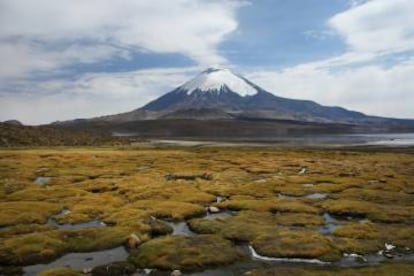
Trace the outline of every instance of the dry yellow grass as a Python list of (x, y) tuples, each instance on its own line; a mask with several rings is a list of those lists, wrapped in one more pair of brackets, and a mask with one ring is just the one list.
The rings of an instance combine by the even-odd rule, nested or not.
[[(172, 254), (169, 250), (156, 252), (163, 244), (176, 244), (185, 246), (184, 253), (204, 251), (203, 243), (193, 249), (189, 241), (169, 237), (155, 240), (157, 236), (170, 234), (172, 229), (158, 219), (185, 220), (195, 232), (212, 235), (206, 240), (216, 243), (218, 248), (232, 246), (225, 240), (249, 242), (262, 254), (280, 257), (301, 257), (335, 259), (344, 252), (373, 253), (382, 248), (386, 241), (401, 247), (414, 247), (414, 154), (321, 150), (304, 150), (261, 148), (169, 148), (165, 149), (63, 148), (62, 149), (0, 150), (0, 225), (8, 227), (0, 230), (0, 263), (8, 265), (15, 264), (19, 265), (54, 259), (68, 252), (101, 249), (121, 245), (129, 234), (135, 233), (143, 240), (154, 240), (144, 247), (145, 251), (133, 253), (138, 257), (134, 262), (151, 266), (174, 267), (170, 262), (160, 263), (155, 260), (159, 254)], [(99, 220), (108, 223), (107, 227), (82, 230), (63, 230), (47, 224), (47, 220), (64, 209), (71, 211), (54, 218), (57, 223), (77, 223)], [(232, 216), (209, 220), (202, 218), (206, 207), (211, 206), (238, 211)], [(330, 236), (322, 236), (317, 229), (325, 223), (323, 216), (326, 212), (336, 215), (338, 227)], [(210, 262), (196, 264), (187, 258), (180, 261), (180, 269), (206, 267)], [(49, 177), (49, 181), (41, 185), (34, 183), (37, 177)], [(238, 258), (218, 260), (207, 254), (217, 264), (232, 262)], [(326, 194), (326, 198), (308, 198), (315, 193)], [(217, 203), (216, 196), (224, 197), (224, 201)], [(306, 173), (298, 173), (305, 167)]]

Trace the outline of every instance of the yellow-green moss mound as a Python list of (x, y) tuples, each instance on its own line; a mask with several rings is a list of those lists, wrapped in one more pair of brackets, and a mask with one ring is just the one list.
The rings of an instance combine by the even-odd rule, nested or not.
[(142, 245), (130, 255), (129, 260), (139, 267), (146, 268), (155, 268), (167, 270), (172, 270), (176, 269), (185, 270), (196, 270), (214, 266), (230, 264), (245, 257), (242, 251), (234, 247), (231, 242), (217, 236), (211, 235), (201, 235), (196, 237), (174, 236), (170, 236), (154, 239), (147, 242)]
[(57, 267), (59, 268), (54, 268), (46, 270), (38, 274), (38, 276), (80, 276), (84, 275), (83, 273), (76, 271), (66, 267)]
[(272, 257), (289, 258), (302, 258), (313, 259), (332, 260), (339, 259), (340, 257), (339, 251), (335, 250), (333, 243), (330, 239), (311, 231), (303, 230), (279, 230), (265, 235), (263, 235), (255, 239), (252, 244), (255, 250), (261, 255)]

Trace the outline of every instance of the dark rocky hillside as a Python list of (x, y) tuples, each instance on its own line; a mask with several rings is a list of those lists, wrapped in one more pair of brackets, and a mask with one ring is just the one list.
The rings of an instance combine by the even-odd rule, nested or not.
[(95, 134), (83, 131), (78, 131), (39, 126), (28, 126), (6, 123), (0, 123), (0, 147), (32, 146), (85, 146), (108, 145), (114, 145), (128, 142), (125, 139), (115, 138), (108, 135)]

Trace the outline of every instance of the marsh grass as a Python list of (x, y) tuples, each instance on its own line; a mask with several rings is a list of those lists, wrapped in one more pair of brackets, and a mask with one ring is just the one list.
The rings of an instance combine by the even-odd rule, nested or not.
[(309, 230), (294, 230), (290, 229), (288, 230), (277, 230), (262, 236), (257, 237), (252, 243), (253, 246), (258, 253), (265, 256), (289, 258), (300, 258), (319, 259), (329, 261), (338, 260), (341, 256), (340, 252), (336, 249), (331, 239)]
[(57, 267), (59, 268), (54, 268), (48, 269), (45, 271), (41, 272), (38, 276), (79, 276), (84, 275), (83, 273), (76, 271), (66, 267)]
[(46, 223), (49, 217), (58, 212), (62, 209), (62, 205), (58, 204), (44, 202), (24, 201), (5, 201), (0, 203), (0, 226), (7, 226), (21, 224), (29, 224), (36, 223), (41, 224)]
[(278, 268), (268, 268), (258, 269), (251, 271), (249, 275), (256, 276), (266, 276), (281, 275), (304, 276), (328, 276), (333, 275), (344, 276), (367, 275), (384, 276), (395, 275), (399, 275), (406, 276), (414, 274), (414, 264), (395, 263), (397, 264), (385, 264), (378, 266), (369, 267), (349, 268), (291, 268), (282, 267)]
[(230, 264), (245, 257), (244, 253), (239, 249), (234, 247), (229, 241), (214, 235), (200, 235), (196, 237), (170, 236), (154, 239), (147, 242), (141, 246), (129, 256), (129, 260), (140, 268), (151, 267), (167, 270), (181, 269), (182, 270), (196, 270), (204, 267)]
[[(162, 149), (126, 148), (79, 148), (0, 150), (0, 227), (0, 263), (12, 269), (12, 265), (47, 262), (69, 252), (86, 252), (115, 247), (124, 244), (127, 237), (133, 233), (144, 243), (131, 253), (130, 262), (140, 266), (190, 270), (231, 263), (244, 257), (231, 242), (244, 242), (252, 244), (259, 254), (277, 257), (297, 257), (336, 260), (343, 252), (374, 253), (383, 248), (385, 242), (391, 242), (401, 248), (414, 247), (414, 155), (395, 152), (391, 153), (326, 150), (303, 150), (264, 148), (171, 148)], [(51, 217), (58, 223), (77, 223), (99, 220), (108, 223), (107, 227), (68, 230), (58, 229), (46, 223)], [(201, 235), (194, 237), (171, 236), (172, 228), (160, 220), (186, 221), (191, 229)], [(337, 219), (338, 228), (330, 235), (321, 235), (317, 229), (325, 223), (323, 213), (329, 213)], [(206, 206), (217, 206), (221, 211), (234, 210), (234, 215), (212, 219), (204, 218)], [(52, 177), (51, 181), (41, 186), (33, 182), (38, 177)], [(312, 200), (305, 197), (313, 193), (328, 194), (327, 198)], [(71, 212), (57, 216), (65, 208)], [(217, 195), (225, 199), (221, 202), (216, 202)], [(166, 178), (167, 175), (191, 177)], [(291, 197), (279, 198), (279, 193)], [(306, 173), (298, 173), (305, 167)]]
[[(7, 238), (3, 240), (0, 249), (0, 263), (5, 264), (31, 264), (48, 262), (66, 253), (73, 252), (84, 252), (95, 251), (112, 248), (123, 244), (126, 238), (134, 229), (123, 227), (115, 227), (107, 228), (103, 227), (101, 228), (94, 228), (75, 230), (55, 230), (19, 235)], [(149, 238), (144, 234), (140, 234), (143, 241)]]

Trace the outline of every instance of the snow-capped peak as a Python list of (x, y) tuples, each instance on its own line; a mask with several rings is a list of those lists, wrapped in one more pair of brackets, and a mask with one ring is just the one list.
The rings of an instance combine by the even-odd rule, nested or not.
[(215, 92), (220, 93), (221, 89), (225, 87), (238, 94), (242, 96), (253, 95), (257, 93), (256, 88), (250, 84), (244, 79), (242, 77), (238, 76), (228, 69), (208, 68), (193, 79), (187, 82), (180, 87), (181, 90), (187, 91), (188, 96), (195, 91), (211, 92)]

